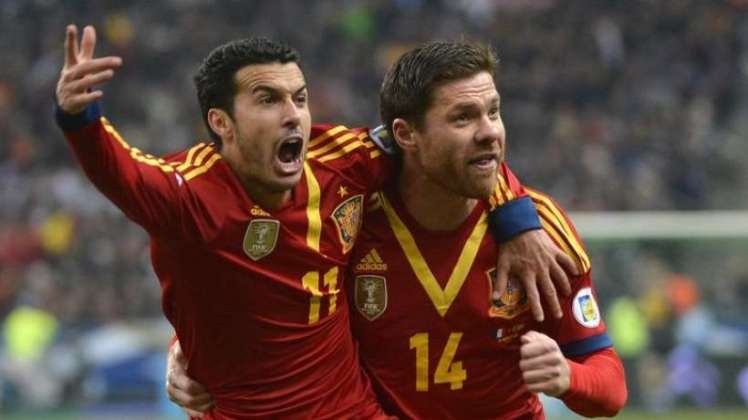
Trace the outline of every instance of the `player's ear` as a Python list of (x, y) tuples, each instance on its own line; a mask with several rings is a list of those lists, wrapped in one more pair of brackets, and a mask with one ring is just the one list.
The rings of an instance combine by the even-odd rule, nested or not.
[(207, 119), (210, 128), (222, 139), (225, 144), (227, 140), (233, 139), (233, 121), (229, 115), (224, 110), (216, 108), (210, 108), (208, 112)]
[(401, 118), (395, 118), (392, 124), (392, 136), (402, 150), (412, 150), (416, 149), (416, 144), (414, 138), (415, 129), (409, 122)]

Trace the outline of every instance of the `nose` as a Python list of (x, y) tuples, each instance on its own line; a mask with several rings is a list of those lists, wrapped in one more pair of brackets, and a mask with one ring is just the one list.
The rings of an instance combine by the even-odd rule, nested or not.
[(479, 127), (475, 134), (475, 141), (480, 144), (485, 145), (489, 145), (495, 142), (501, 142), (504, 134), (504, 130), (503, 123), (500, 117), (497, 120), (491, 119), (489, 115), (484, 115), (481, 119)]
[(299, 109), (293, 98), (288, 98), (284, 103), (282, 118), (284, 119), (282, 123), (284, 127), (295, 128), (299, 126), (301, 122), (301, 114)]

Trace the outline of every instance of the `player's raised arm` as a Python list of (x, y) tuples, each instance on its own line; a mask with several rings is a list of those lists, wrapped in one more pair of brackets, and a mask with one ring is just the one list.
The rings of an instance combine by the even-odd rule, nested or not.
[[(101, 109), (98, 99), (103, 96), (102, 91), (96, 89), (99, 84), (113, 77), (115, 69), (122, 65), (122, 60), (115, 56), (95, 58), (96, 32), (92, 26), (85, 27), (79, 46), (76, 25), (69, 25), (66, 29), (64, 53), (64, 62), (56, 90), (56, 119), (84, 172), (97, 188), (129, 217), (150, 232), (173, 237), (204, 238), (211, 234), (219, 223), (222, 212), (213, 205), (195, 197), (188, 184), (192, 178), (206, 171), (221, 158), (209, 145), (197, 145), (183, 159), (166, 161), (143, 152), (129, 144), (101, 114)], [(196, 213), (204, 215), (198, 224), (188, 215)]]
[(94, 89), (100, 84), (112, 78), (116, 69), (122, 65), (122, 58), (115, 56), (110, 56), (94, 58), (94, 53), (96, 42), (96, 33), (93, 26), (85, 26), (79, 47), (78, 40), (78, 31), (76, 25), (68, 25), (66, 29), (64, 63), (56, 89), (57, 103), (61, 110), (69, 114), (78, 114), (95, 101), (103, 96), (103, 91)]

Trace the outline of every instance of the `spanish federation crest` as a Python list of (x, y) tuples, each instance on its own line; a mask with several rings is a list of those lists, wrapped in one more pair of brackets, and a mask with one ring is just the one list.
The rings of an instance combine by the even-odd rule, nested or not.
[(266, 219), (254, 219), (249, 224), (245, 233), (243, 241), (243, 249), (246, 255), (250, 257), (252, 260), (256, 261), (270, 254), (276, 247), (279, 231), (280, 224), (278, 220)]
[[(524, 312), (530, 309), (527, 296), (525, 291), (516, 279), (509, 278), (506, 289), (499, 300), (493, 300), (489, 311), (489, 316), (492, 317), (506, 319), (511, 319)], [(489, 290), (493, 290), (493, 284), (496, 278), (496, 269), (492, 269), (486, 272), (489, 283)]]
[(355, 195), (341, 203), (332, 213), (332, 217), (335, 223), (344, 254), (348, 253), (352, 248), (361, 226), (362, 219), (363, 195)]
[(587, 328), (596, 328), (600, 323), (601, 318), (598, 307), (590, 287), (583, 288), (575, 295), (572, 306), (572, 310), (574, 317), (578, 323)]
[(382, 276), (364, 275), (360, 275), (355, 277), (355, 294), (354, 299), (355, 305), (358, 310), (367, 320), (372, 321), (382, 315), (386, 309), (388, 299), (386, 283), (386, 279)]

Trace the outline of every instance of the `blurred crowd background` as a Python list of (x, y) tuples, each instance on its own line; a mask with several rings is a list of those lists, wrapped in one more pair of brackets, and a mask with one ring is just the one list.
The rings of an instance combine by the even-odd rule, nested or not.
[[(125, 65), (104, 88), (104, 112), (129, 142), (152, 154), (163, 154), (206, 139), (191, 79), (202, 58), (214, 47), (233, 38), (262, 35), (285, 41), (302, 52), (314, 121), (377, 126), (378, 88), (387, 66), (405, 50), (429, 40), (467, 38), (491, 43), (501, 59), (498, 81), (508, 144), (508, 161), (524, 183), (550, 193), (569, 211), (700, 210), (746, 210), (748, 199), (748, 0), (557, 0), (227, 1), (1, 0), (0, 5), (0, 337), (0, 414), (26, 407), (46, 408), (136, 404), (150, 407), (160, 399), (163, 351), (170, 331), (160, 312), (159, 289), (151, 269), (146, 235), (95, 191), (78, 169), (52, 119), (54, 87), (61, 67), (65, 24), (96, 25), (99, 37), (97, 55), (122, 55)], [(680, 406), (748, 405), (748, 237), (730, 240), (588, 241), (607, 323), (627, 363), (632, 406), (661, 411)]]

